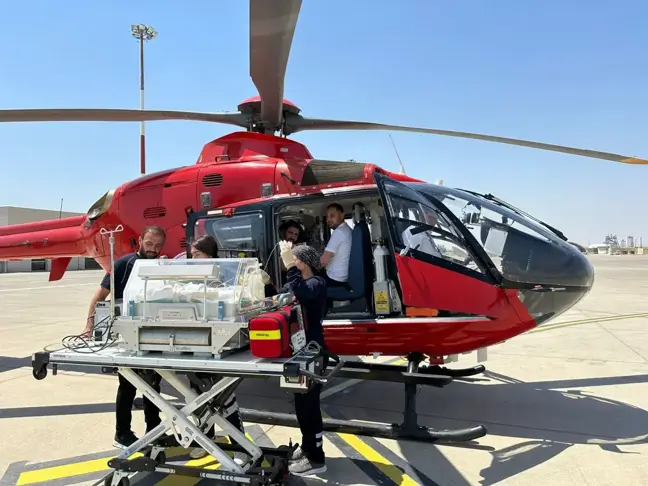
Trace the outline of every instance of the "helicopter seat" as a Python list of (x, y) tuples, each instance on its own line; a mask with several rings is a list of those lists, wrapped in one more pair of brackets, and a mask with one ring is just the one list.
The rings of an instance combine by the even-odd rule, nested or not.
[(328, 300), (336, 302), (351, 301), (345, 305), (334, 305), (328, 312), (338, 314), (352, 312), (366, 312), (368, 307), (366, 296), (373, 280), (372, 253), (371, 238), (367, 222), (363, 220), (356, 223), (352, 231), (352, 241), (350, 253), (348, 279), (345, 286), (328, 286), (327, 291)]

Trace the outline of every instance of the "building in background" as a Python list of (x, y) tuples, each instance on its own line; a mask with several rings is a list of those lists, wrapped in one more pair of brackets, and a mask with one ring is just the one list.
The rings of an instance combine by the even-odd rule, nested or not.
[[(54, 210), (48, 210), (8, 206), (0, 206), (0, 227), (11, 225), (28, 223), (41, 221), (82, 215), (84, 213), (77, 213)], [(17, 272), (46, 271), (50, 271), (50, 261), (42, 259), (32, 259), (34, 260), (10, 261), (0, 261), (0, 273)], [(76, 257), (71, 260), (68, 270), (100, 269), (99, 265), (92, 258)]]

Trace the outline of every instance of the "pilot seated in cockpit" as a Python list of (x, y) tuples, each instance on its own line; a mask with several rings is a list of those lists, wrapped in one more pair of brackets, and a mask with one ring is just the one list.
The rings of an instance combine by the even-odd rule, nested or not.
[[(429, 255), (441, 258), (444, 257), (433, 239), (431, 229), (426, 229), (425, 231), (412, 234), (412, 230), (422, 227), (418, 224), (412, 224), (402, 232), (403, 245), (411, 247), (410, 248)], [(424, 209), (424, 215), (425, 223), (430, 226), (436, 226), (438, 222), (438, 218), (434, 212), (430, 210)]]

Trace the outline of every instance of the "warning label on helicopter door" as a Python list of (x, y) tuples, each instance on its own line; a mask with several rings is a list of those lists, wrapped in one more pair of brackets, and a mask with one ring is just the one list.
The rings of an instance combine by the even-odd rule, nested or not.
[(389, 313), (389, 303), (387, 293), (386, 291), (378, 291), (374, 293), (375, 307), (376, 312), (380, 312)]

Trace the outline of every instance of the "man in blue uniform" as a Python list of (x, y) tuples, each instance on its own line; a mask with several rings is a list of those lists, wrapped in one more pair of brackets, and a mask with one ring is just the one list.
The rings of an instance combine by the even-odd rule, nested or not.
[[(114, 283), (115, 287), (112, 291), (112, 300), (122, 299), (125, 288), (136, 260), (141, 258), (150, 259), (158, 258), (166, 239), (165, 231), (159, 226), (151, 226), (144, 229), (139, 239), (139, 248), (137, 252), (125, 255), (115, 261), (114, 268)], [(113, 445), (119, 448), (125, 448), (134, 443), (138, 439), (131, 430), (132, 408), (136, 393), (136, 388), (119, 374), (119, 384), (116, 401), (116, 432)], [(111, 292), (111, 283), (110, 274), (106, 273), (90, 304), (87, 322), (83, 332), (83, 336), (90, 336), (94, 326), (94, 311), (96, 303), (105, 300)], [(143, 404), (147, 433), (161, 423), (159, 409), (148, 399), (144, 397)], [(149, 371), (141, 375), (159, 394), (161, 377), (155, 372)]]

